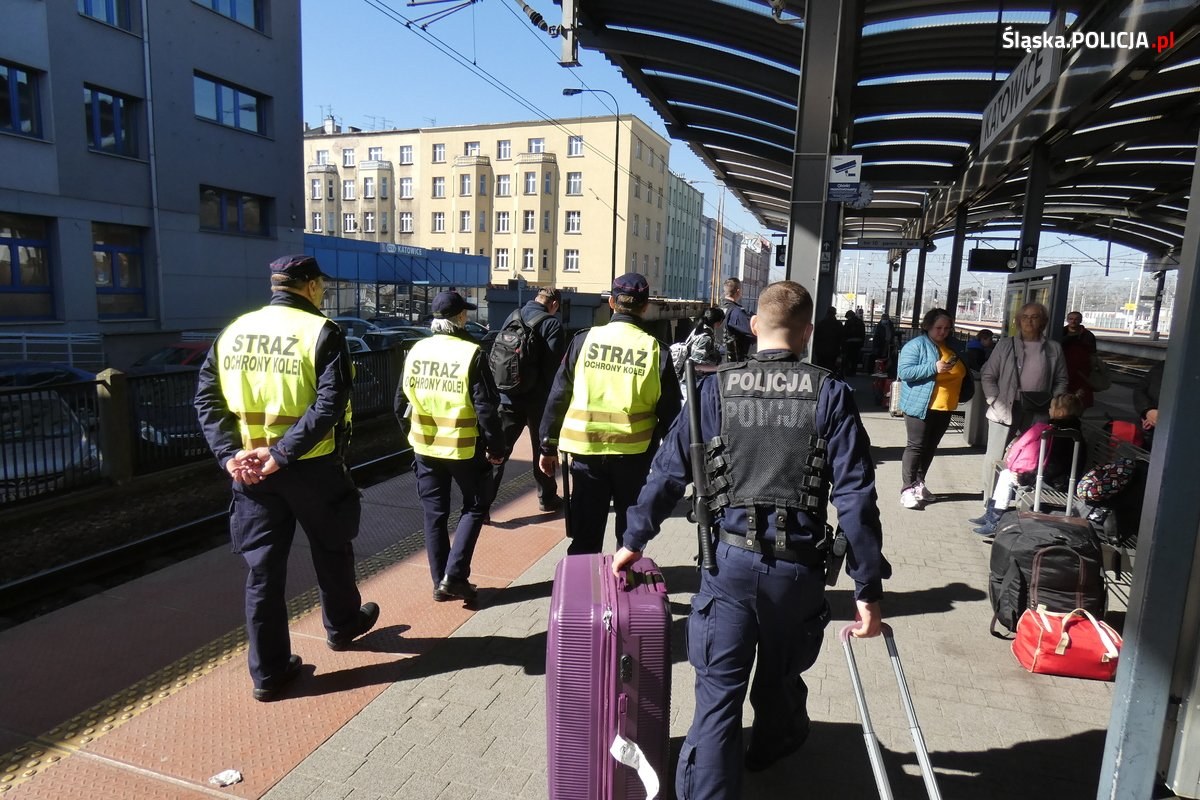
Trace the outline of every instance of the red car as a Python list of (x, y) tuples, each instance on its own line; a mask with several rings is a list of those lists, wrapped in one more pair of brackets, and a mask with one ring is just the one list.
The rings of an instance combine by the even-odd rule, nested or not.
[(135, 367), (168, 365), (181, 366), (193, 366), (200, 367), (212, 345), (211, 341), (188, 342), (178, 342), (164, 347), (140, 358), (133, 363)]

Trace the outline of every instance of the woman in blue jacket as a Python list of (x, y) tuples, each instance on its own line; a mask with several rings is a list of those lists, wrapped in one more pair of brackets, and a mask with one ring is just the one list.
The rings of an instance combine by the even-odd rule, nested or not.
[(925, 334), (908, 341), (899, 354), (897, 376), (902, 383), (900, 409), (905, 415), (907, 441), (902, 460), (902, 479), (901, 503), (905, 508), (918, 509), (937, 498), (925, 485), (925, 477), (939, 443), (949, 425), (951, 414), (960, 403), (969, 400), (974, 388), (966, 366), (960, 344), (952, 338), (953, 320), (946, 309), (935, 308), (925, 314), (920, 325)]

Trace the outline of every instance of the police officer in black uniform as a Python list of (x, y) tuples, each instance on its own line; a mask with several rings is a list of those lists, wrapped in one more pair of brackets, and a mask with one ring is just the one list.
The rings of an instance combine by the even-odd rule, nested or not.
[(274, 701), (301, 670), (301, 657), (291, 653), (285, 590), (288, 556), (298, 521), (309, 539), (329, 648), (340, 651), (373, 627), (380, 613), (376, 603), (363, 604), (355, 581), (353, 540), (358, 534), (361, 497), (349, 474), (345, 459), (350, 436), (351, 362), (342, 330), (320, 312), (326, 276), (312, 256), (293, 255), (271, 262), (271, 304), (237, 319), (219, 336), (201, 368), (195, 404), (205, 438), (220, 464), (234, 480), (230, 524), (233, 551), (242, 555), (248, 566), (245, 603), (249, 648), (248, 661), (256, 701)]
[[(741, 797), (741, 769), (762, 770), (802, 746), (808, 733), (807, 688), (800, 674), (815, 662), (830, 615), (825, 596), (826, 503), (832, 500), (848, 540), (847, 571), (854, 580), (860, 623), (854, 635), (868, 637), (880, 633), (882, 581), (891, 571), (881, 552), (882, 538), (868, 437), (861, 424), (850, 387), (824, 370), (799, 361), (812, 332), (812, 299), (801, 285), (787, 280), (767, 287), (751, 322), (760, 350), (746, 362), (723, 365), (700, 389), (701, 432), (706, 444), (711, 506), (720, 527), (715, 549), (716, 570), (703, 573), (688, 622), (688, 659), (696, 670), (694, 720), (680, 752), (675, 789), (680, 800)], [(614, 572), (631, 564), (677, 504), (692, 476), (687, 419), (680, 417), (668, 432), (636, 505), (629, 510), (623, 548), (614, 557)], [(755, 716), (749, 748), (742, 750), (742, 706), (748, 689)], [(756, 654), (758, 662), (753, 685), (748, 686)]]

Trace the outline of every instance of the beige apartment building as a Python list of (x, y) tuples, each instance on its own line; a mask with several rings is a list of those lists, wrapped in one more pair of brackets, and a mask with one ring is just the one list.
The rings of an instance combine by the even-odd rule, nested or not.
[[(488, 256), (491, 260), (491, 283), (500, 285), (520, 276), (531, 284), (560, 286), (584, 293), (609, 289), (613, 267), (614, 152), (616, 156), (616, 273), (636, 270), (646, 275), (655, 294), (663, 293), (666, 271), (669, 142), (634, 115), (608, 116), (544, 122), (522, 122), (384, 131), (343, 130), (331, 119), (304, 134), (306, 174), (306, 232)], [(614, 141), (619, 124), (619, 151)]]

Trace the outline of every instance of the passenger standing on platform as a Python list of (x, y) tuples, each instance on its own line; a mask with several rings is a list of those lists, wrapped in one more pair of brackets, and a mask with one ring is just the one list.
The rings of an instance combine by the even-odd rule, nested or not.
[(990, 329), (983, 328), (968, 340), (966, 348), (967, 362), (968, 367), (975, 372), (979, 372), (990, 356), (995, 345), (994, 334)]
[[(558, 289), (541, 288), (536, 297), (511, 314), (502, 329), (518, 314), (531, 329), (535, 352), (531, 361), (536, 368), (534, 376), (523, 376), (522, 383), (528, 380), (531, 384), (521, 392), (500, 393), (499, 415), (507, 448), (510, 453), (522, 432), (528, 429), (540, 510), (544, 512), (556, 512), (562, 507), (562, 500), (557, 493), (557, 483), (554, 475), (546, 476), (536, 465), (539, 452), (541, 423), (551, 386), (565, 349), (564, 331), (557, 315), (561, 305), (561, 295)], [(494, 468), (489, 507), (498, 493), (504, 474), (504, 464)]]
[(724, 298), (719, 306), (725, 314), (724, 346), (725, 345), (725, 362), (735, 362), (745, 360), (755, 343), (755, 337), (751, 329), (749, 316), (740, 302), (742, 295), (742, 283), (740, 279), (731, 277), (725, 280), (723, 286)]
[(1093, 388), (1090, 382), (1092, 361), (1097, 351), (1097, 343), (1094, 334), (1084, 327), (1082, 313), (1078, 311), (1071, 311), (1066, 318), (1067, 323), (1062, 330), (1061, 344), (1065, 359), (1068, 378), (1068, 391), (1076, 394), (1085, 409), (1092, 407), (1094, 400)]
[(1161, 362), (1157, 362), (1134, 388), (1133, 393), (1134, 410), (1139, 415), (1143, 432), (1143, 445), (1147, 450), (1151, 449), (1154, 435), (1157, 426), (1159, 399), (1165, 364)]
[(894, 360), (895, 328), (886, 311), (881, 316), (874, 328), (872, 340), (872, 347), (875, 359), (882, 359), (886, 362), (884, 371), (894, 378)]
[(320, 312), (326, 277), (313, 257), (295, 254), (271, 262), (271, 300), (268, 306), (235, 319), (218, 337), (201, 368), (195, 404), (203, 434), (220, 465), (234, 479), (230, 524), (233, 551), (242, 555), (249, 568), (245, 600), (249, 649), (248, 662), (256, 701), (273, 701), (300, 672), (302, 658), (291, 653), (285, 590), (288, 556), (298, 521), (307, 537), (318, 584), (328, 647), (340, 651), (374, 626), (380, 611), (375, 603), (363, 604), (355, 580), (353, 546), (360, 520), (360, 495), (345, 464), (351, 429), (352, 364), (341, 329)]
[(570, 475), (573, 486), (567, 511), (572, 539), (568, 554), (601, 553), (610, 500), (615, 511), (618, 542), (626, 531), (626, 514), (644, 483), (658, 443), (681, 408), (680, 391), (671, 358), (657, 340), (640, 326), (650, 298), (649, 282), (639, 273), (627, 273), (614, 280), (608, 302), (614, 313), (608, 324), (578, 333), (571, 342), (556, 375), (541, 429), (540, 467), (547, 476), (554, 473), (559, 449), (571, 455)]
[[(433, 599), (440, 602), (458, 599), (471, 603), (477, 597), (477, 587), (469, 582), (472, 558), (491, 496), (491, 466), (502, 464), (509, 454), (497, 409), (499, 396), (479, 346), (465, 328), (469, 311), (477, 308), (455, 291), (442, 291), (433, 299), (431, 327), (435, 335), (415, 342), (407, 355), (395, 402), (397, 416), (410, 422), (408, 441), (413, 446), (417, 489), (424, 516), (424, 534), (433, 587)], [(462, 498), (462, 508), (452, 545), (448, 530), (452, 483), (458, 485)]]
[(1018, 316), (1019, 336), (1000, 339), (980, 374), (987, 404), (988, 433), (987, 448), (982, 468), (981, 490), (985, 495), (991, 491), (995, 475), (1009, 441), (1035, 421), (1048, 421), (1050, 398), (1067, 391), (1068, 382), (1065, 359), (1059, 342), (1044, 339), (1044, 332), (1049, 320), (1047, 309), (1041, 303), (1029, 303), (1022, 307)]
[(902, 460), (902, 475), (901, 506), (910, 509), (919, 509), (938, 498), (926, 487), (926, 476), (938, 446), (949, 425), (951, 415), (958, 405), (970, 399), (974, 391), (974, 384), (962, 359), (961, 346), (952, 336), (953, 321), (946, 309), (936, 308), (925, 313), (921, 325), (924, 335), (913, 338), (903, 347), (899, 355), (897, 375), (904, 385), (900, 397), (900, 409), (905, 415), (907, 441)]
[(843, 346), (843, 361), (842, 368), (845, 376), (855, 376), (861, 359), (862, 350), (865, 342), (865, 323), (853, 311), (847, 310), (845, 314)]
[[(860, 623), (853, 635), (868, 638), (880, 634), (882, 582), (892, 570), (882, 554), (882, 536), (869, 443), (849, 387), (823, 370), (800, 361), (812, 332), (812, 300), (804, 286), (786, 280), (766, 288), (752, 322), (760, 350), (744, 364), (723, 365), (700, 389), (701, 436), (706, 443), (720, 437), (720, 447), (709, 454), (709, 476), (724, 484), (716, 520), (721, 529), (715, 547), (716, 571), (702, 571), (700, 589), (693, 599), (687, 634), (689, 661), (695, 669), (695, 715), (679, 756), (675, 785), (679, 800), (741, 798), (742, 769), (759, 772), (802, 746), (808, 734), (807, 687), (801, 675), (816, 660), (831, 612), (825, 598), (826, 505), (831, 499), (849, 543), (848, 572), (853, 579)], [(693, 476), (689, 454), (690, 436), (687, 418), (678, 418), (654, 461), (650, 478), (629, 515), (629, 526), (612, 564), (616, 572), (633, 563), (676, 506)], [(742, 708), (748, 690), (755, 717), (749, 746), (743, 753)], [(748, 413), (722, 414), (732, 404)], [(766, 497), (778, 498), (775, 505), (754, 501)], [(753, 685), (748, 684), (757, 653)]]
[(837, 315), (836, 309), (830, 306), (822, 320), (818, 322), (812, 335), (812, 363), (823, 368), (833, 371), (837, 369), (837, 360), (842, 348), (842, 343), (844, 334), (842, 324)]

